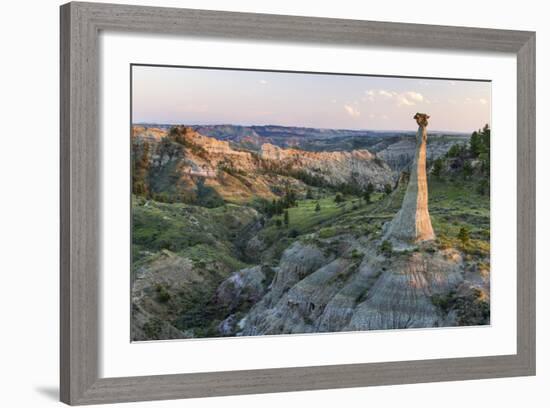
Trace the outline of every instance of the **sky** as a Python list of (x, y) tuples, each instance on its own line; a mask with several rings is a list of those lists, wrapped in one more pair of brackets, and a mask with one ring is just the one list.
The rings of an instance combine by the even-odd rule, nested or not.
[(429, 127), (434, 130), (465, 132), (469, 133), (490, 123), (491, 109), (491, 82), (476, 81), (325, 74), (310, 74), (263, 71), (249, 71), (175, 67), (132, 66), (132, 123), (201, 124), (275, 125), (326, 128), (380, 130), (417, 130), (413, 117), (416, 112), (426, 113), (431, 116)]

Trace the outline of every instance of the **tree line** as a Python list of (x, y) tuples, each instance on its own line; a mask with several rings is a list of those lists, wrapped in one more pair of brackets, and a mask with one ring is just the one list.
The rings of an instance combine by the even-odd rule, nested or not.
[(490, 168), (490, 145), (491, 129), (487, 123), (483, 128), (473, 132), (467, 144), (456, 144), (451, 147), (445, 155), (433, 161), (431, 174), (438, 179), (443, 179), (443, 177), (449, 175), (453, 178), (458, 176), (465, 180), (471, 180), (474, 175), (478, 175), (477, 191), (481, 194), (488, 194), (490, 188), (489, 184)]

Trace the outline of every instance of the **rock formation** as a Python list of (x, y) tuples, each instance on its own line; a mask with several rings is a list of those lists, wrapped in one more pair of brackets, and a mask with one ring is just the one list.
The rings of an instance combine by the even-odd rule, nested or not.
[[(398, 329), (455, 326), (467, 324), (488, 324), (480, 319), (465, 322), (467, 314), (485, 307), (484, 301), (488, 300), (489, 286), (488, 275), (483, 275), (482, 271), (474, 267), (466, 276), (464, 272), (466, 264), (460, 252), (455, 249), (411, 252), (401, 251), (387, 257), (377, 252), (370, 241), (362, 244), (350, 237), (339, 239), (347, 241), (348, 250), (363, 255), (355, 259), (346, 255), (346, 251), (339, 257), (325, 256), (312, 244), (307, 245), (297, 242), (284, 252), (273, 282), (265, 296), (238, 322), (234, 324), (235, 334), (244, 336), (303, 333)], [(309, 257), (317, 251), (317, 258)]]
[(143, 144), (148, 143), (147, 173), (143, 178), (152, 181), (149, 190), (154, 193), (164, 193), (177, 197), (193, 193), (197, 189), (196, 185), (197, 179), (202, 179), (206, 187), (212, 189), (227, 202), (239, 203), (248, 202), (259, 197), (270, 200), (276, 198), (274, 185), (280, 189), (289, 184), (297, 191), (305, 191), (307, 187), (301, 179), (308, 178), (329, 186), (354, 185), (364, 188), (370, 183), (381, 190), (385, 184), (393, 182), (393, 172), (386, 163), (367, 150), (361, 149), (350, 151), (312, 152), (295, 149), (283, 149), (267, 143), (263, 144), (259, 152), (238, 148), (227, 141), (205, 136), (189, 127), (179, 126), (167, 130), (134, 126), (132, 143), (136, 158), (143, 154)]
[(380, 188), (385, 184), (392, 182), (392, 172), (388, 165), (374, 154), (365, 149), (360, 149), (349, 151), (331, 151), (313, 152), (289, 148), (284, 149), (269, 143), (264, 143), (261, 148), (260, 157), (267, 162), (275, 163), (285, 168), (302, 171), (321, 177), (329, 184), (336, 185), (355, 182), (365, 188), (369, 182)]
[(414, 118), (419, 126), (416, 138), (416, 150), (409, 181), (401, 209), (396, 215), (389, 226), (386, 235), (386, 239), (399, 243), (411, 244), (435, 239), (428, 208), (428, 191), (426, 169), (426, 156), (427, 128), (429, 116), (427, 114), (417, 113)]

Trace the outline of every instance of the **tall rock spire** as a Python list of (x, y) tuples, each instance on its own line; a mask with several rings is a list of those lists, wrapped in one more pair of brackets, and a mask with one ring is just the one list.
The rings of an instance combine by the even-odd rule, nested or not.
[(386, 238), (394, 241), (408, 243), (415, 243), (436, 239), (432, 226), (428, 208), (428, 191), (426, 169), (426, 156), (427, 128), (429, 116), (423, 113), (417, 113), (414, 117), (419, 127), (416, 136), (416, 149), (411, 171), (410, 178), (401, 208), (392, 221), (386, 233)]

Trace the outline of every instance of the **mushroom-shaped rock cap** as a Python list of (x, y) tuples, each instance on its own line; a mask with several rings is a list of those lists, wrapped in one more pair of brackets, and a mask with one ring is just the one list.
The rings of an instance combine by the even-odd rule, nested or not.
[(424, 113), (419, 113), (417, 112), (414, 117), (414, 118), (419, 126), (421, 126), (426, 127), (428, 124), (428, 120), (430, 117), (430, 116)]

